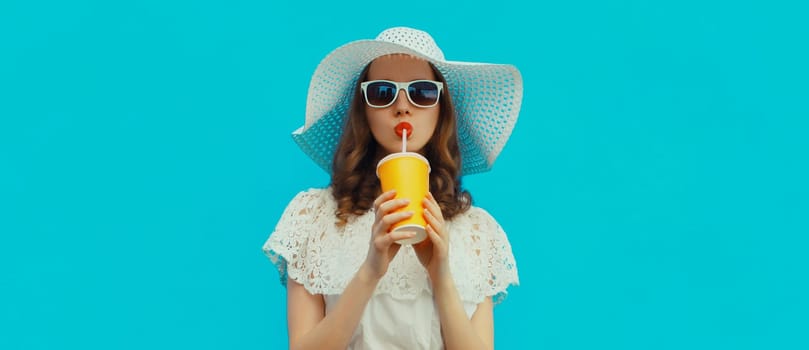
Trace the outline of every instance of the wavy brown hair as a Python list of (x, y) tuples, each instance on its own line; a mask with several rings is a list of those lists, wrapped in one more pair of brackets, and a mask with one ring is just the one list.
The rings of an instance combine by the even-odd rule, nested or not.
[[(381, 194), (380, 184), (375, 172), (377, 162), (387, 154), (375, 141), (368, 125), (364, 106), (365, 102), (359, 84), (366, 79), (370, 63), (361, 73), (354, 90), (353, 96), (341, 137), (335, 152), (332, 167), (331, 185), (333, 195), (338, 204), (336, 214), (338, 225), (344, 225), (351, 215), (362, 215), (372, 207), (374, 199)], [(457, 138), (456, 117), (451, 97), (448, 91), (446, 81), (443, 76), (431, 63), (430, 66), (437, 79), (443, 83), (445, 87), (439, 100), (440, 112), (435, 132), (421, 152), (428, 160), (431, 167), (429, 188), (438, 203), (445, 219), (449, 219), (468, 210), (472, 203), (471, 193), (461, 188), (461, 156)]]

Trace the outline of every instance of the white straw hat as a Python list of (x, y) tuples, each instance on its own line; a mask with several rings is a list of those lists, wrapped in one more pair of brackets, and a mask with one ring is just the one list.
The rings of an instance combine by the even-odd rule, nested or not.
[(523, 85), (519, 71), (513, 65), (447, 61), (431, 36), (427, 32), (405, 27), (396, 27), (385, 30), (373, 40), (357, 40), (339, 47), (326, 56), (317, 67), (310, 82), (307, 99), (305, 124), (292, 133), (293, 138), (302, 150), (327, 172), (331, 174), (331, 165), (359, 76), (367, 64), (381, 56), (397, 53), (409, 54), (430, 61), (444, 77), (456, 111), (459, 146), (462, 158), (462, 175), (488, 171), (503, 148), (511, 133), (517, 120), (521, 105)]

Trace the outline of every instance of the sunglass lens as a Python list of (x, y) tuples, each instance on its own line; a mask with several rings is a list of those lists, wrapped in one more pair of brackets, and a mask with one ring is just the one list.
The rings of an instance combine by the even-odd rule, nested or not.
[(384, 106), (388, 104), (394, 100), (396, 93), (396, 85), (386, 82), (373, 82), (367, 86), (366, 92), (367, 98), (369, 104), (375, 106)]
[(429, 82), (416, 82), (411, 84), (408, 90), (409, 95), (413, 103), (422, 106), (432, 106), (437, 102), (439, 93), (438, 87), (435, 83)]

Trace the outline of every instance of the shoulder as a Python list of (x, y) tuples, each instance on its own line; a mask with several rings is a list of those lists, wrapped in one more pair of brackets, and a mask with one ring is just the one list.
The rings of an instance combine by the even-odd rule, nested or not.
[(456, 216), (450, 220), (453, 226), (465, 227), (473, 229), (473, 231), (479, 231), (488, 232), (502, 230), (496, 219), (486, 210), (477, 206), (471, 206), (468, 210)]
[(331, 190), (330, 188), (309, 188), (309, 189), (298, 192), (289, 202), (283, 216), (304, 216), (315, 212), (319, 212), (323, 210), (329, 210), (335, 206)]
[(469, 210), (465, 213), (474, 219), (490, 221), (492, 222), (496, 222), (493, 216), (485, 209), (481, 207), (475, 206), (471, 206)]
[(297, 203), (305, 203), (310, 204), (324, 202), (328, 201), (332, 198), (331, 189), (328, 187), (325, 188), (310, 188), (299, 192), (294, 196), (290, 202), (290, 204)]
[(321, 252), (327, 247), (321, 238), (323, 233), (333, 229), (335, 204), (331, 197), (331, 190), (327, 188), (311, 188), (296, 194), (289, 203), (278, 221), (274, 230), (264, 244), (263, 250), (279, 271), (281, 283), (285, 284), (288, 277), (306, 286), (309, 291), (319, 291), (314, 286), (319, 281), (308, 275), (322, 258)]
[(506, 290), (509, 286), (518, 284), (518, 278), (516, 264), (507, 235), (500, 225), (488, 211), (480, 207), (473, 206), (465, 212), (454, 217), (450, 222), (450, 246), (451, 268), (462, 299), (478, 303), (491, 296), (495, 305), (504, 299)]
[(471, 247), (477, 247), (495, 242), (508, 244), (508, 238), (502, 227), (494, 217), (486, 209), (476, 206), (472, 206), (466, 211), (457, 215), (448, 222), (448, 227), (453, 237)]
[(310, 189), (299, 192), (290, 200), (278, 221), (276, 225), (275, 230), (271, 236), (269, 241), (302, 241), (319, 227), (326, 225), (333, 216), (336, 205), (331, 198), (331, 191), (327, 188), (310, 188)]

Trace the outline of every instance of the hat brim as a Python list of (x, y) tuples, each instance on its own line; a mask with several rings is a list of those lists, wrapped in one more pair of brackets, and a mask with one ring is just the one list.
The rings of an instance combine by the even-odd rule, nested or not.
[(502, 150), (516, 123), (521, 105), (523, 87), (520, 72), (513, 65), (448, 61), (431, 57), (403, 45), (377, 40), (358, 40), (344, 45), (334, 50), (321, 61), (312, 77), (308, 92), (305, 124), (291, 134), (293, 139), (305, 153), (327, 172), (331, 174), (331, 164), (350, 105), (353, 92), (360, 74), (365, 67), (376, 58), (391, 54), (408, 54), (431, 62), (444, 77), (455, 108), (458, 130), (458, 139), (462, 160), (462, 175), (489, 171)]

